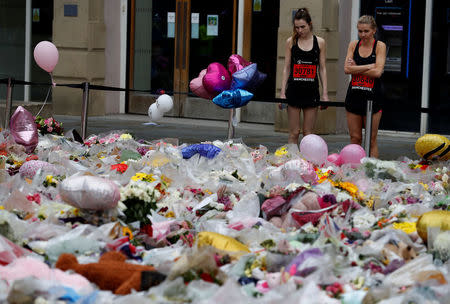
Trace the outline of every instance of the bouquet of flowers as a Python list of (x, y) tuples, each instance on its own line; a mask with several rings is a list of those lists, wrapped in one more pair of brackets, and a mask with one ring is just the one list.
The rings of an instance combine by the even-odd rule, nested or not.
[(120, 192), (121, 198), (121, 203), (125, 206), (124, 213), (126, 217), (126, 222), (129, 223), (136, 221), (140, 221), (142, 226), (150, 223), (150, 219), (146, 216), (151, 214), (151, 210), (156, 210), (157, 206), (156, 204), (163, 196), (167, 187), (164, 181), (161, 180), (156, 176), (152, 174), (147, 174), (139, 172), (134, 176), (132, 177), (130, 183), (126, 186), (121, 188)]
[(63, 134), (63, 129), (62, 122), (57, 121), (52, 117), (45, 119), (39, 115), (35, 117), (35, 122), (38, 130), (42, 135), (47, 134), (53, 134), (62, 136)]

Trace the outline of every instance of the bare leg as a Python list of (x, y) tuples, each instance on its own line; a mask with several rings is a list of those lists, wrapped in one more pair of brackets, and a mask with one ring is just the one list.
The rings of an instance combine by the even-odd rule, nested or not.
[(363, 120), (363, 116), (352, 113), (347, 111), (346, 113), (348, 128), (349, 129), (350, 141), (352, 144), (356, 144), (361, 145), (362, 141), (362, 132)]
[(300, 132), (300, 111), (301, 109), (295, 107), (289, 106), (288, 105), (287, 111), (288, 109), (288, 114), (289, 134), (288, 143), (298, 145), (298, 141)]
[(317, 107), (310, 107), (308, 108), (304, 108), (303, 111), (303, 136), (305, 136), (313, 133), (316, 120), (317, 116)]
[[(370, 156), (371, 157), (379, 158), (379, 153), (377, 145), (377, 138), (378, 130), (382, 114), (382, 110), (372, 115), (372, 122), (371, 137)], [(366, 119), (364, 117), (364, 124)]]

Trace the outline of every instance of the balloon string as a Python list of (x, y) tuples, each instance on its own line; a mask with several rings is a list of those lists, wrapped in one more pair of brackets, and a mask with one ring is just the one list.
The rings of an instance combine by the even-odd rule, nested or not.
[(50, 72), (52, 86), (55, 87), (56, 87), (56, 82), (54, 81), (52, 72)]
[(49, 87), (46, 97), (42, 106), (38, 112), (35, 116), (36, 117), (40, 114), (47, 102), (50, 92), (52, 89), (52, 88), (56, 86), (56, 84), (53, 80), (53, 77), (51, 72), (50, 74), (51, 78), (52, 86)]

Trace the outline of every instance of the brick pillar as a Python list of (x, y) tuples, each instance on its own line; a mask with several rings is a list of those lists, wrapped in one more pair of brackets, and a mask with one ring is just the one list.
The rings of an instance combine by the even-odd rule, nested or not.
[[(89, 82), (93, 84), (103, 85), (105, 77), (105, 41), (104, 0), (54, 0), (53, 41), (59, 52), (59, 61), (53, 73), (55, 83), (74, 83)], [(78, 89), (62, 87), (55, 87), (53, 93), (53, 108), (55, 114), (80, 115), (82, 102), (82, 90)], [(101, 91), (91, 91), (90, 96), (88, 114), (92, 116), (105, 114), (105, 94)]]

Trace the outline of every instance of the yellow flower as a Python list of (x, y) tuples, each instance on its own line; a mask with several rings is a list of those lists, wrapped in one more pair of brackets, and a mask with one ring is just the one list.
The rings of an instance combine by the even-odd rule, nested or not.
[(424, 188), (427, 192), (429, 190), (429, 186), (428, 185), (421, 182), (418, 183), (421, 184)]
[(165, 217), (168, 218), (174, 218), (175, 216), (175, 215), (173, 211), (168, 211), (170, 212), (166, 213)]
[(408, 234), (412, 233), (416, 231), (416, 223), (414, 222), (403, 222), (399, 223), (395, 222), (397, 223), (393, 223), (393, 228), (396, 229), (401, 230)]
[(125, 133), (121, 135), (120, 134), (120, 139), (125, 140), (132, 139), (132, 136), (130, 135), (131, 134)]
[(374, 200), (372, 199), (369, 200), (365, 202), (367, 208), (368, 207), (370, 209), (372, 209), (374, 204)]
[(128, 236), (131, 241), (133, 238), (133, 234), (130, 228), (128, 227), (122, 227), (122, 232), (123, 236)]
[(73, 210), (73, 214), (76, 216), (79, 216), (80, 213), (78, 208), (76, 208)]
[(164, 175), (161, 175), (161, 181), (163, 181), (167, 186), (171, 186), (170, 185), (172, 181), (171, 179)]
[(325, 172), (319, 169), (318, 170), (317, 168), (316, 173), (318, 177), (319, 178), (318, 183), (321, 183), (327, 180), (331, 172), (330, 170), (326, 171)]
[(285, 148), (287, 147), (280, 147), (280, 148), (276, 150), (275, 155), (279, 157), (284, 156), (282, 155), (287, 155), (288, 153), (287, 149)]
[(145, 177), (146, 179), (147, 174), (140, 172), (136, 173), (131, 179), (134, 181), (143, 180)]
[(46, 178), (47, 183), (54, 183), (54, 180), (52, 175), (47, 175)]
[(0, 206), (0, 210), (4, 210), (4, 206)]

